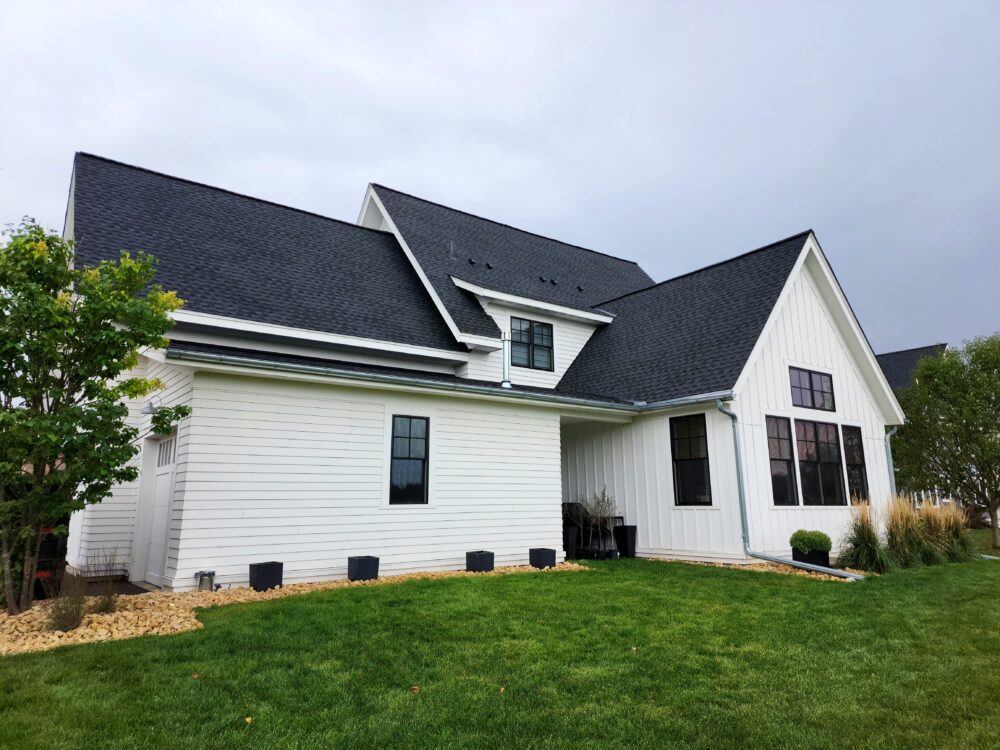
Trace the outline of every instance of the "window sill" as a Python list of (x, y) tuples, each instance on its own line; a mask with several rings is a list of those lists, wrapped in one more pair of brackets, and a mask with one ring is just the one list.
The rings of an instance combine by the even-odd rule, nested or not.
[(380, 510), (397, 511), (413, 511), (411, 512), (436, 508), (436, 504), (432, 503), (405, 503), (395, 504), (384, 502), (379, 507)]
[(716, 505), (679, 505), (675, 504), (670, 506), (671, 510), (680, 511), (718, 511), (722, 509)]
[(774, 511), (793, 510), (808, 510), (837, 511), (850, 510), (852, 506), (846, 505), (809, 505), (799, 504), (797, 505), (789, 505), (779, 506), (771, 505), (770, 509)]

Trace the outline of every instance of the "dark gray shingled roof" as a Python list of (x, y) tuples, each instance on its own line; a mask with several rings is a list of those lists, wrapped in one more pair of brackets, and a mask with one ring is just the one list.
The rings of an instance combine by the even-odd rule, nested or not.
[(938, 355), (945, 351), (947, 345), (942, 343), (932, 345), (875, 355), (890, 385), (895, 391), (909, 386), (912, 381), (912, 375), (919, 360), (925, 357)]
[(581, 392), (599, 393), (624, 399), (652, 402), (726, 390), (734, 386), (811, 231), (807, 231), (743, 255), (600, 304), (600, 308), (617, 315), (614, 322), (597, 330), (562, 378), (557, 388)]
[(159, 259), (155, 280), (187, 300), (186, 310), (318, 331), (456, 351), (466, 350), (453, 337), (393, 235), (82, 153), (75, 156), (74, 229), (78, 257), (86, 264), (118, 257), (121, 249), (149, 251)]
[[(460, 331), (470, 334), (499, 337), (500, 333), (495, 323), (469, 292), (457, 288), (451, 280), (453, 276), (488, 289), (581, 310), (590, 310), (595, 303), (651, 285), (653, 281), (636, 263), (540, 236), (381, 186), (373, 185), (374, 190)], [(454, 257), (449, 257), (453, 245)]]
[(278, 364), (301, 365), (329, 370), (333, 373), (388, 375), (444, 385), (469, 385), (496, 389), (498, 394), (522, 392), (526, 393), (604, 401), (610, 406), (630, 403), (611, 397), (603, 397), (532, 386), (514, 385), (509, 389), (501, 389), (499, 382), (468, 379), (452, 374), (407, 369), (344, 361), (337, 361), (323, 358), (284, 354), (250, 349), (177, 341), (172, 341), (168, 348), (168, 356), (189, 353), (199, 355), (212, 355), (230, 357), (248, 361), (248, 365), (254, 361)]

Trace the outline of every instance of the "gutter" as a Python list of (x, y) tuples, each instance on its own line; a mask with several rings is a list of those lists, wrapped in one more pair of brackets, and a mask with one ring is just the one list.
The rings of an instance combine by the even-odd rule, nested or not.
[(463, 383), (445, 382), (424, 378), (362, 372), (318, 366), (275, 362), (227, 355), (167, 349), (167, 359), (263, 369), (349, 379), (376, 383), (422, 387), (481, 395), (512, 397), (525, 400), (621, 411), (633, 414), (712, 402), (722, 398), (732, 398), (731, 392), (727, 391), (649, 403), (641, 401), (629, 403), (618, 403), (580, 397), (522, 391), (502, 386), (485, 386)]
[(893, 456), (892, 457), (891, 439), (899, 429), (899, 425), (892, 427), (886, 434), (884, 439), (887, 458), (887, 462), (891, 493), (894, 498), (897, 493)]
[(864, 576), (833, 568), (795, 561), (755, 551), (751, 548), (745, 489), (744, 485), (742, 460), (738, 428), (739, 423), (737, 414), (725, 407), (722, 399), (717, 399), (716, 408), (722, 413), (729, 417), (731, 421), (735, 455), (742, 536), (744, 553), (749, 557), (791, 566), (797, 568), (852, 580), (863, 580)]

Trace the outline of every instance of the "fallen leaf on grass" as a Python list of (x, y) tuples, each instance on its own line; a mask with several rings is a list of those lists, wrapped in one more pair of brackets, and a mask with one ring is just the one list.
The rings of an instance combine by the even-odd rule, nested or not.
[(409, 691), (413, 694), (419, 694), (421, 690), (422, 689), (418, 686), (411, 686)]

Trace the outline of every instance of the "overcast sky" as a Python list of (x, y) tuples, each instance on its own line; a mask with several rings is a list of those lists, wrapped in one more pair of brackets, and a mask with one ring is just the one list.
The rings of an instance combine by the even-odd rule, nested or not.
[(73, 152), (82, 150), (352, 221), (370, 180), (549, 236), (636, 260), (658, 281), (811, 228), (815, 231), (877, 352), (1000, 331), (1000, 2), (715, 3), (543, 2), (383, 3), (369, 0), (355, 3), (4, 3), (0, 13), (0, 224), (28, 215), (61, 230)]

